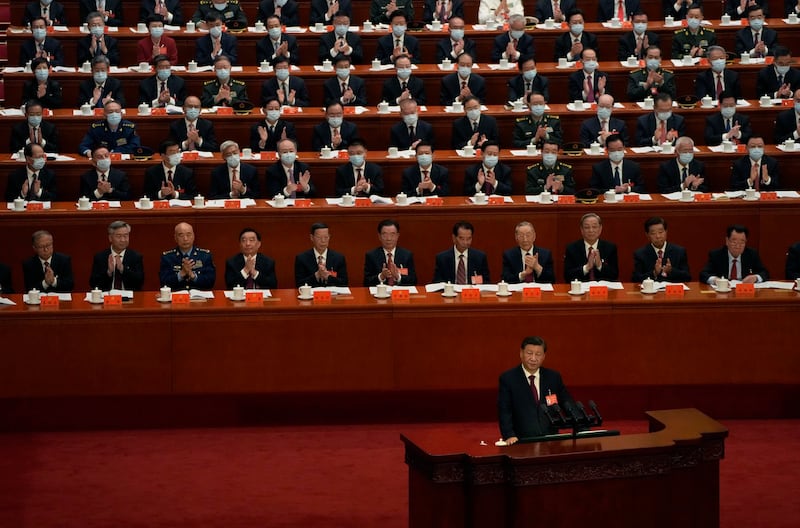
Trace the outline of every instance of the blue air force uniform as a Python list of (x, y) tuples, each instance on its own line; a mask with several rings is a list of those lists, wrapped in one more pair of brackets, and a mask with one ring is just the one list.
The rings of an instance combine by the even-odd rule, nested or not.
[[(186, 290), (190, 289), (211, 290), (214, 286), (216, 274), (211, 252), (206, 249), (194, 247), (185, 256), (178, 247), (162, 253), (159, 276), (161, 284), (175, 290)], [(184, 256), (194, 261), (192, 270), (195, 275), (195, 279), (180, 278), (179, 274)]]
[(136, 130), (136, 126), (133, 122), (123, 119), (118, 126), (116, 131), (111, 131), (108, 124), (105, 120), (92, 123), (87, 133), (82, 140), (78, 151), (83, 154), (97, 145), (101, 145), (106, 147), (112, 152), (128, 154), (132, 154), (137, 147), (141, 146), (139, 137)]

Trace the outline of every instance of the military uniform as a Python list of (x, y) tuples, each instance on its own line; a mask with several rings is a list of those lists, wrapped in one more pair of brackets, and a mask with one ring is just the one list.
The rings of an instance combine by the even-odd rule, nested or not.
[(192, 270), (195, 275), (194, 280), (178, 278), (184, 256), (180, 249), (177, 247), (162, 253), (159, 276), (161, 284), (175, 290), (186, 290), (191, 289), (212, 290), (214, 285), (216, 274), (210, 250), (193, 247), (186, 257), (194, 261)]
[(557, 161), (553, 167), (547, 168), (542, 161), (527, 167), (527, 177), (525, 191), (525, 195), (534, 195), (539, 194), (545, 190), (547, 179), (550, 174), (554, 174), (563, 182), (563, 188), (558, 194), (575, 194), (575, 182), (573, 176), (572, 165)]
[(227, 5), (222, 11), (215, 9), (213, 0), (200, 0), (198, 7), (192, 17), (192, 21), (196, 24), (205, 21), (208, 14), (214, 12), (220, 15), (224, 24), (229, 25), (231, 21), (235, 21), (241, 25), (239, 27), (247, 27), (247, 19), (246, 15), (239, 4), (239, 0), (228, 0)]
[[(545, 139), (561, 144), (563, 136), (559, 117), (555, 115), (544, 114), (541, 118), (537, 119), (531, 115), (525, 117), (517, 118), (513, 132), (513, 143), (515, 147), (525, 147), (530, 144), (537, 132), (539, 126), (546, 126), (546, 132)], [(539, 140), (536, 144), (538, 148), (543, 145), (543, 140)]]
[(248, 101), (245, 82), (233, 79), (229, 79), (227, 84), (229, 84), (231, 89), (231, 101), (222, 100), (218, 102), (213, 101), (216, 95), (217, 95), (221, 86), (219, 79), (214, 79), (204, 83), (201, 99), (201, 105), (206, 108), (214, 106), (230, 106), (234, 103), (241, 100)]
[(679, 59), (686, 55), (690, 55), (692, 47), (699, 47), (703, 49), (702, 56), (705, 56), (707, 48), (711, 46), (716, 45), (717, 41), (714, 30), (700, 27), (695, 35), (687, 28), (675, 31), (672, 43), (672, 58)]
[(671, 71), (659, 68), (658, 73), (663, 76), (663, 83), (648, 87), (645, 86), (647, 79), (649, 73), (647, 69), (639, 69), (632, 72), (629, 76), (627, 95), (629, 100), (634, 101), (642, 101), (648, 96), (652, 97), (659, 93), (668, 93), (673, 99), (676, 99), (676, 91), (675, 76)]
[(106, 147), (112, 152), (132, 154), (134, 150), (141, 146), (139, 137), (137, 133), (135, 124), (127, 120), (122, 120), (118, 126), (116, 131), (111, 131), (106, 120), (92, 123), (87, 133), (81, 142), (78, 150), (82, 154), (96, 146), (101, 145)]

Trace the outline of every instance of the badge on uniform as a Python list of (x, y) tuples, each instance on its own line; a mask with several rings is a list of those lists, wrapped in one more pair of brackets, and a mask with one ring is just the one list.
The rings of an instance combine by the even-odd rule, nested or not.
[(116, 144), (119, 146), (126, 145), (127, 143), (127, 139), (125, 138), (120, 138), (116, 140)]
[(553, 394), (547, 394), (545, 397), (546, 403), (549, 407), (550, 406), (554, 405), (559, 403), (558, 402), (557, 395)]

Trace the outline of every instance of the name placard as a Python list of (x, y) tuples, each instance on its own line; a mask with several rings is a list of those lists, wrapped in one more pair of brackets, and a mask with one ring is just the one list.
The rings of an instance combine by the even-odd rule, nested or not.
[(408, 301), (410, 298), (410, 291), (403, 289), (394, 289), (391, 293), (391, 297), (393, 301)]
[(316, 303), (330, 303), (332, 299), (332, 292), (324, 290), (320, 291), (313, 291), (313, 301)]
[(311, 201), (310, 199), (300, 198), (296, 198), (294, 202), (295, 207), (302, 208), (307, 208), (311, 206)]
[(685, 291), (683, 285), (679, 284), (668, 284), (665, 288), (665, 293), (667, 297), (680, 298), (684, 297)]
[(735, 287), (735, 292), (737, 296), (746, 296), (751, 297), (755, 295), (755, 288), (753, 283), (740, 283)]
[(505, 202), (504, 197), (500, 196), (490, 196), (488, 199), (488, 204), (493, 205), (503, 205)]
[(608, 286), (590, 286), (589, 291), (589, 297), (595, 299), (608, 299)]
[(190, 300), (190, 296), (188, 292), (173, 292), (171, 298), (173, 304), (189, 304)]
[(103, 305), (107, 307), (117, 307), (122, 306), (123, 298), (122, 300), (122, 295), (117, 294), (111, 295), (113, 294), (109, 294), (104, 296), (103, 301)]
[(44, 204), (41, 202), (28, 202), (26, 210), (29, 211), (39, 211), (44, 209)]
[(152, 202), (154, 210), (155, 209), (169, 209), (170, 205), (168, 201), (154, 201), (155, 202)]
[(556, 203), (559, 204), (575, 204), (576, 200), (574, 195), (559, 195)]
[(92, 205), (92, 209), (97, 210), (106, 210), (110, 208), (110, 204), (107, 202), (93, 202)]
[(227, 209), (239, 209), (240, 207), (240, 202), (237, 200), (225, 200), (224, 203), (224, 208)]
[(542, 298), (542, 292), (541, 288), (535, 287), (525, 287), (522, 291), (523, 300), (524, 299), (537, 300)]
[(480, 301), (480, 290), (477, 288), (464, 288), (461, 292), (461, 296), (462, 300), (473, 301)]
[(443, 198), (437, 197), (430, 197), (425, 199), (425, 205), (436, 206), (441, 206), (445, 203), (444, 202)]
[(623, 202), (628, 203), (636, 203), (640, 202), (640, 196), (637, 194), (624, 194), (623, 197)]
[(263, 292), (259, 291), (249, 291), (245, 293), (245, 302), (254, 304), (263, 302)]
[(53, 308), (58, 308), (60, 303), (59, 297), (54, 295), (45, 295), (40, 297), (41, 305), (42, 307)]
[(694, 196), (695, 201), (698, 202), (709, 202), (713, 199), (711, 193), (699, 193)]

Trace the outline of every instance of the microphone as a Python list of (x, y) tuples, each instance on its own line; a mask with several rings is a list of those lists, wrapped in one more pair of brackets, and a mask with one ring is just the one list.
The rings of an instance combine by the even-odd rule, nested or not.
[(540, 406), (541, 412), (543, 412), (548, 419), (551, 425), (557, 425), (557, 421), (550, 412), (550, 408), (544, 403), (540, 404)]
[(589, 405), (592, 410), (597, 418), (597, 424), (598, 426), (602, 425), (603, 419), (599, 412), (599, 410), (596, 404), (593, 400), (589, 400)]
[(577, 400), (576, 405), (578, 411), (583, 417), (587, 425), (591, 426), (593, 422), (592, 417), (590, 417), (588, 413), (587, 413), (583, 404), (579, 401), (578, 402)]
[(563, 405), (569, 419), (570, 418), (573, 426), (577, 426), (579, 424), (580, 420), (576, 413), (574, 408), (569, 401), (565, 401)]
[(558, 418), (561, 424), (566, 425), (568, 425), (568, 420), (566, 416), (562, 411), (559, 405), (560, 404), (554, 403), (551, 407), (553, 411), (555, 411), (556, 415)]

